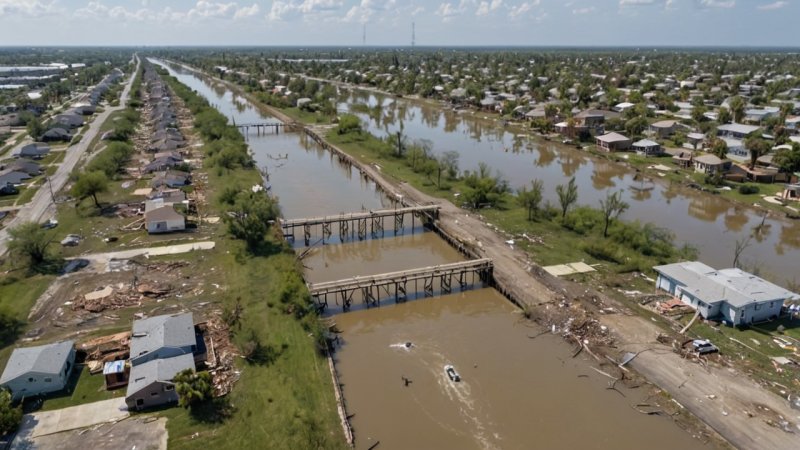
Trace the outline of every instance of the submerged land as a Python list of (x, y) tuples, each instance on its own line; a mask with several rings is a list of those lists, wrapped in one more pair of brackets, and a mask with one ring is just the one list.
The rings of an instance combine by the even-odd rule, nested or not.
[[(148, 417), (164, 418), (146, 432), (161, 446), (242, 448), (257, 442), (271, 447), (398, 448), (453, 444), (483, 448), (524, 446), (533, 439), (548, 447), (577, 446), (600, 440), (615, 448), (654, 446), (653, 435), (667, 448), (794, 448), (798, 443), (798, 322), (792, 307), (800, 297), (782, 298), (777, 313), (751, 323), (726, 323), (726, 316), (705, 317), (655, 287), (658, 266), (696, 259), (717, 268), (736, 267), (796, 293), (793, 263), (798, 256), (797, 191), (800, 60), (783, 51), (477, 50), (214, 49), (73, 51), (86, 66), (67, 67), (68, 81), (48, 79), (0, 92), (8, 128), (3, 154), (13, 155), (55, 128), (70, 128), (70, 115), (86, 117), (38, 158), (9, 157), (5, 164), (28, 160), (42, 167), (3, 199), (3, 269), (0, 298), (4, 329), (0, 361), (8, 361), (14, 349), (71, 339), (77, 350), (76, 368), (63, 390), (22, 401), (26, 414), (134, 398), (129, 389), (110, 390), (95, 369), (110, 361), (129, 359), (127, 338), (101, 338), (126, 332), (146, 318), (190, 312), (209, 351), (196, 370), (212, 377), (208, 395), (185, 405), (130, 412), (131, 433), (144, 432)], [(441, 277), (415, 292), (375, 289), (320, 298), (318, 283), (435, 267), (478, 258), (492, 261), (491, 275), (453, 290)], [(280, 220), (355, 213), (436, 204), (438, 212), (376, 232), (376, 223), (337, 242), (323, 227), (289, 235)], [(556, 425), (582, 409), (596, 426), (568, 439)], [(94, 102), (92, 81), (83, 81), (89, 71), (118, 74)], [(533, 411), (539, 431), (519, 422), (509, 411), (545, 399)], [(449, 383), (440, 368), (448, 362), (459, 367), (464, 383)], [(709, 339), (720, 351), (704, 355), (692, 349), (692, 340)], [(24, 423), (16, 441), (48, 444)], [(29, 65), (51, 62), (52, 53), (24, 54)], [(73, 260), (87, 261), (73, 273), (62, 271)], [(637, 423), (637, 433), (614, 428), (621, 423)], [(0, 61), (10, 64), (23, 56), (9, 51)], [(396, 416), (415, 415), (398, 428)]]

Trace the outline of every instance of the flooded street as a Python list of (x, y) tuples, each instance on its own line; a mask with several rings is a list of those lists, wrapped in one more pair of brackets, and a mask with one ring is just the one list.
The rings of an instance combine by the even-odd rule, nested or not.
[[(593, 370), (583, 356), (571, 359), (572, 349), (557, 336), (547, 334), (531, 340), (540, 330), (522, 321), (517, 309), (493, 289), (482, 288), (445, 296), (396, 304), (388, 299), (381, 308), (359, 309), (332, 317), (341, 331), (341, 345), (335, 356), (358, 448), (368, 448), (380, 441), (380, 449), (436, 448), (538, 448), (691, 449), (704, 447), (666, 417), (645, 415), (632, 408), (639, 403), (655, 403), (666, 399), (644, 399), (646, 389), (618, 388), (625, 394), (606, 389), (609, 379)], [(250, 133), (248, 140), (260, 168), (267, 167), (273, 192), (279, 197), (283, 215), (289, 219), (391, 207), (391, 203), (375, 190), (375, 185), (362, 179), (357, 169), (341, 166), (325, 152), (294, 133), (260, 136)], [(461, 261), (463, 257), (432, 232), (406, 228), (397, 236), (390, 232), (382, 239), (316, 246), (304, 259), (307, 281), (314, 283)], [(254, 108), (217, 85), (211, 86), (191, 72), (173, 68), (169, 71), (239, 124), (269, 121)], [(453, 364), (463, 378), (461, 382), (453, 382), (443, 373), (445, 364)], [(461, 167), (469, 167), (465, 156)]]
[[(762, 221), (761, 214), (754, 209), (735, 205), (714, 196), (657, 180), (635, 180), (633, 171), (621, 165), (590, 156), (587, 152), (563, 145), (512, 133), (503, 129), (499, 124), (430, 106), (359, 91), (347, 92), (338, 107), (340, 111), (349, 111), (354, 103), (371, 107), (369, 114), (358, 109), (356, 113), (366, 125), (369, 131), (378, 136), (385, 136), (398, 130), (402, 121), (405, 135), (412, 141), (423, 139), (433, 143), (432, 151), (437, 154), (455, 150), (460, 154), (459, 164), (460, 170), (475, 170), (482, 160), (508, 180), (513, 190), (528, 185), (532, 179), (544, 181), (544, 198), (557, 205), (556, 187), (574, 176), (579, 187), (579, 204), (597, 207), (608, 190), (623, 190), (623, 199), (631, 206), (622, 217), (627, 220), (637, 220), (666, 228), (674, 233), (679, 244), (687, 243), (697, 248), (701, 260), (717, 268), (730, 267), (733, 261), (735, 240), (745, 240)], [(756, 234), (741, 258), (748, 269), (758, 269), (762, 275), (779, 284), (796, 281), (796, 262), (800, 257), (800, 222), (791, 220), (769, 218), (761, 233)]]

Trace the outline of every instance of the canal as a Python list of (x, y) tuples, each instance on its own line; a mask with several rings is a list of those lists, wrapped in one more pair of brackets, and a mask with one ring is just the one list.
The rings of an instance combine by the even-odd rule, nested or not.
[[(667, 417), (645, 415), (635, 409), (636, 405), (668, 400), (648, 397), (648, 389), (620, 386), (618, 391), (606, 389), (609, 379), (593, 370), (589, 360), (571, 357), (572, 349), (557, 336), (548, 334), (529, 339), (542, 331), (522, 317), (518, 310), (495, 290), (479, 287), (455, 294), (398, 304), (385, 302), (383, 307), (357, 310), (331, 317), (342, 332), (336, 360), (358, 448), (368, 448), (380, 442), (380, 449), (435, 448), (540, 448), (691, 449), (704, 447)], [(273, 193), (278, 196), (284, 217), (297, 218), (392, 206), (390, 202), (353, 168), (340, 165), (336, 159), (296, 133), (257, 135), (251, 133), (247, 139), (259, 166), (267, 168)], [(405, 229), (400, 235), (388, 234), (386, 238), (315, 247), (304, 259), (308, 281), (319, 282), (459, 261), (464, 258), (432, 232)], [(273, 120), (221, 86), (182, 68), (169, 67), (170, 73), (203, 96), (238, 124)], [(453, 364), (463, 377), (460, 383), (451, 382), (443, 372), (444, 364)]]
[[(436, 154), (457, 150), (461, 170), (475, 170), (480, 162), (486, 162), (508, 180), (513, 189), (528, 186), (533, 178), (544, 181), (544, 198), (557, 205), (556, 186), (565, 183), (574, 175), (579, 188), (579, 204), (597, 207), (608, 191), (622, 190), (623, 199), (631, 205), (622, 219), (651, 223), (670, 230), (680, 244), (687, 243), (697, 248), (701, 260), (717, 268), (730, 267), (733, 261), (735, 242), (753, 236), (742, 256), (746, 269), (757, 269), (761, 275), (781, 285), (797, 281), (796, 261), (800, 260), (800, 221), (768, 218), (758, 234), (753, 231), (762, 221), (762, 211), (728, 202), (712, 195), (669, 183), (654, 177), (649, 180), (634, 179), (635, 172), (619, 164), (595, 157), (582, 150), (506, 130), (495, 121), (456, 112), (429, 105), (357, 90), (344, 91), (338, 110), (352, 112), (361, 118), (368, 131), (380, 137), (398, 132), (401, 122), (408, 140), (429, 140), (433, 145), (432, 151)], [(368, 106), (369, 113), (363, 107), (353, 108), (356, 104)]]

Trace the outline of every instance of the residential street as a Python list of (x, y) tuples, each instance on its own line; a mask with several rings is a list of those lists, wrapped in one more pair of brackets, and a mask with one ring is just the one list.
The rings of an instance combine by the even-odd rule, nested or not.
[[(121, 95), (119, 105), (115, 107), (106, 107), (104, 111), (96, 116), (79, 143), (68, 147), (64, 160), (50, 179), (52, 186), (52, 191), (56, 193), (61, 190), (68, 180), (69, 175), (86, 152), (102, 126), (112, 113), (122, 110), (127, 106), (130, 90), (136, 71), (138, 71), (139, 61), (137, 56), (137, 68), (128, 80)], [(5, 254), (9, 237), (8, 230), (20, 224), (31, 221), (37, 222), (55, 216), (55, 208), (53, 204), (49, 188), (43, 185), (38, 190), (31, 201), (19, 210), (17, 214), (0, 232), (0, 255)]]

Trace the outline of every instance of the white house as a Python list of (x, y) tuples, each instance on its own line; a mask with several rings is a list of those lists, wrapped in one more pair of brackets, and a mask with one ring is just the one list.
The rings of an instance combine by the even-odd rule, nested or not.
[(646, 139), (642, 139), (632, 144), (633, 150), (638, 154), (646, 156), (658, 156), (662, 154), (662, 149), (659, 143)]
[(185, 230), (185, 217), (177, 212), (172, 205), (155, 208), (145, 212), (145, 217), (146, 227), (149, 234), (164, 233)]
[(195, 370), (195, 363), (191, 353), (167, 358), (155, 359), (139, 365), (135, 365), (131, 369), (125, 400), (129, 410), (139, 410), (151, 407), (177, 402), (179, 398), (174, 385), (173, 380), (177, 374), (185, 370)]
[(779, 316), (784, 301), (800, 299), (800, 295), (786, 290), (759, 277), (735, 268), (716, 270), (700, 262), (695, 261), (677, 263), (653, 267), (658, 274), (656, 282), (657, 289), (667, 292), (698, 311), (704, 319), (722, 320), (731, 325), (738, 326), (767, 320)]
[(75, 359), (74, 341), (63, 341), (56, 343), (34, 347), (18, 348), (13, 351), (10, 358), (0, 379), (0, 387), (8, 388), (11, 392), (13, 400), (62, 390), (67, 384)]

